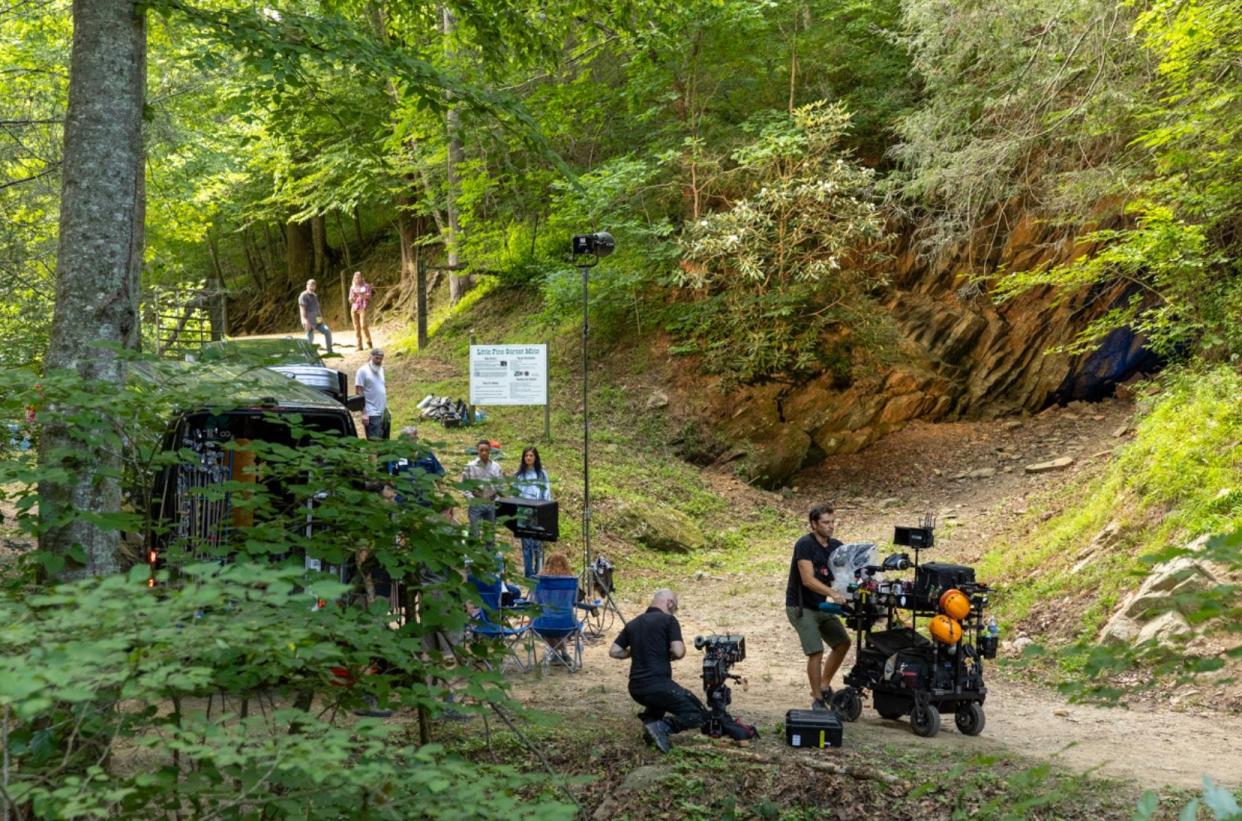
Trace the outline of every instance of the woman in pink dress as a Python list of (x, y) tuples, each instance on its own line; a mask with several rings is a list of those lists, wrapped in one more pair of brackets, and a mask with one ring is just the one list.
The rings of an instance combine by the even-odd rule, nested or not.
[(374, 347), (371, 338), (368, 316), (369, 302), (372, 296), (373, 290), (372, 286), (364, 280), (361, 272), (355, 272), (349, 294), (349, 300), (358, 349), (363, 350), (363, 339), (365, 334), (367, 348)]

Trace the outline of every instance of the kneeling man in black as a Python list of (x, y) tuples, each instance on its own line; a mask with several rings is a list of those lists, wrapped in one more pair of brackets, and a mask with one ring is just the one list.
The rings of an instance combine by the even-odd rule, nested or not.
[(627, 624), (610, 649), (610, 657), (617, 659), (630, 658), (629, 692), (632, 698), (646, 709), (638, 716), (643, 720), (645, 737), (663, 753), (670, 749), (669, 734), (701, 727), (709, 717), (706, 707), (696, 695), (675, 683), (671, 675), (671, 661), (684, 657), (686, 650), (678, 621), (674, 616), (678, 607), (676, 595), (671, 590), (663, 589), (656, 592), (648, 610)]

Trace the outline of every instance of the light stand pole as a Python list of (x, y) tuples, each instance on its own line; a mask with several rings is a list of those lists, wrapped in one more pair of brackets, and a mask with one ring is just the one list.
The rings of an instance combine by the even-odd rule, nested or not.
[(577, 259), (582, 281), (582, 366), (583, 434), (583, 468), (584, 486), (582, 530), (583, 536), (583, 568), (584, 592), (589, 595), (592, 589), (591, 583), (592, 578), (591, 563), (593, 559), (590, 540), (591, 518), (589, 473), (590, 469), (589, 446), (589, 365), (588, 352), (589, 330), (589, 270), (599, 262), (598, 256), (591, 255)]
[[(589, 270), (598, 264), (601, 258), (610, 254), (615, 248), (615, 240), (607, 231), (574, 236), (572, 240), (572, 262), (580, 269), (582, 280), (582, 387), (583, 413), (583, 523), (583, 589), (585, 595), (590, 595), (594, 588), (593, 556), (590, 542), (591, 518), (589, 473), (590, 469), (589, 442), (590, 438), (589, 415), (589, 362), (588, 353), (589, 331)], [(624, 621), (612, 600), (611, 593), (605, 590), (607, 606), (611, 606)]]

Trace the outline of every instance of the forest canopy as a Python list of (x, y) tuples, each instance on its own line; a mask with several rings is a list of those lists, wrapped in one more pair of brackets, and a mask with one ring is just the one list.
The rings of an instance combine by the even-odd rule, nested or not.
[[(908, 244), (927, 255), (982, 244), (960, 273), (993, 281), (998, 300), (1046, 284), (1065, 295), (1109, 283), (1129, 283), (1128, 300), (1087, 331), (1086, 346), (1120, 324), (1135, 326), (1164, 353), (1199, 351), (1225, 359), (1238, 352), (1237, 307), (1239, 14), (1227, 0), (940, 3), (933, 0), (630, 2), (605, 6), (570, 2), (534, 7), (500, 1), (483, 4), (285, 3), (260, 7), (215, 2), (150, 4), (144, 125), (147, 236), (143, 264), (144, 304), (154, 304), (154, 286), (217, 287), (235, 295), (234, 321), (266, 321), (243, 292), (286, 300), (302, 280), (371, 258), (401, 258), (396, 283), (411, 283), (418, 258), (450, 269), (455, 302), (478, 274), (542, 288), (551, 308), (561, 301), (565, 236), (582, 228), (609, 227), (624, 249), (597, 279), (596, 309), (627, 325), (625, 304), (674, 302), (685, 309), (665, 318), (686, 351), (704, 352), (709, 367), (736, 368), (711, 334), (722, 293), (741, 300), (748, 289), (704, 289), (693, 272), (705, 247), (702, 224), (753, 219), (745, 211), (788, 180), (787, 169), (755, 160), (774, 127), (818, 103), (843, 113), (833, 148), (841, 160), (872, 179), (855, 191)], [(11, 364), (36, 360), (47, 340), (71, 22), (69, 3), (18, 4), (0, 14), (0, 58), (4, 72), (0, 260), (4, 328), (16, 343), (1, 354)], [(1085, 253), (1036, 271), (997, 271), (990, 253), (1022, 213), (1077, 233)], [(859, 236), (848, 219), (818, 226), (797, 252), (812, 259), (829, 246), (876, 252), (874, 230)], [(818, 277), (812, 298), (832, 304), (844, 280), (883, 279), (885, 264), (855, 252), (837, 277)], [(805, 372), (805, 363), (781, 353), (789, 332), (776, 331), (756, 343), (765, 351), (746, 378)], [(878, 346), (882, 331), (866, 334), (864, 301), (831, 321), (822, 345), (857, 331)], [(806, 281), (777, 284), (772, 297), (794, 311), (807, 302)]]

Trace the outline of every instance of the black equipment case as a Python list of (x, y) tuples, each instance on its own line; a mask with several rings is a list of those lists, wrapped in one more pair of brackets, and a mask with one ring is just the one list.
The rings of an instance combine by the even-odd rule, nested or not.
[(789, 746), (812, 748), (838, 748), (842, 746), (843, 736), (843, 727), (841, 718), (835, 710), (816, 710), (792, 709), (786, 712), (785, 723), (786, 742)]
[(518, 497), (502, 497), (497, 500), (497, 516), (515, 536), (542, 541), (555, 542), (559, 537), (559, 526), (558, 503), (554, 501), (535, 500)]
[(930, 562), (919, 565), (916, 569), (914, 584), (914, 596), (919, 605), (933, 612), (937, 610), (939, 597), (946, 590), (974, 583), (975, 579), (974, 571), (972, 567), (946, 563)]

